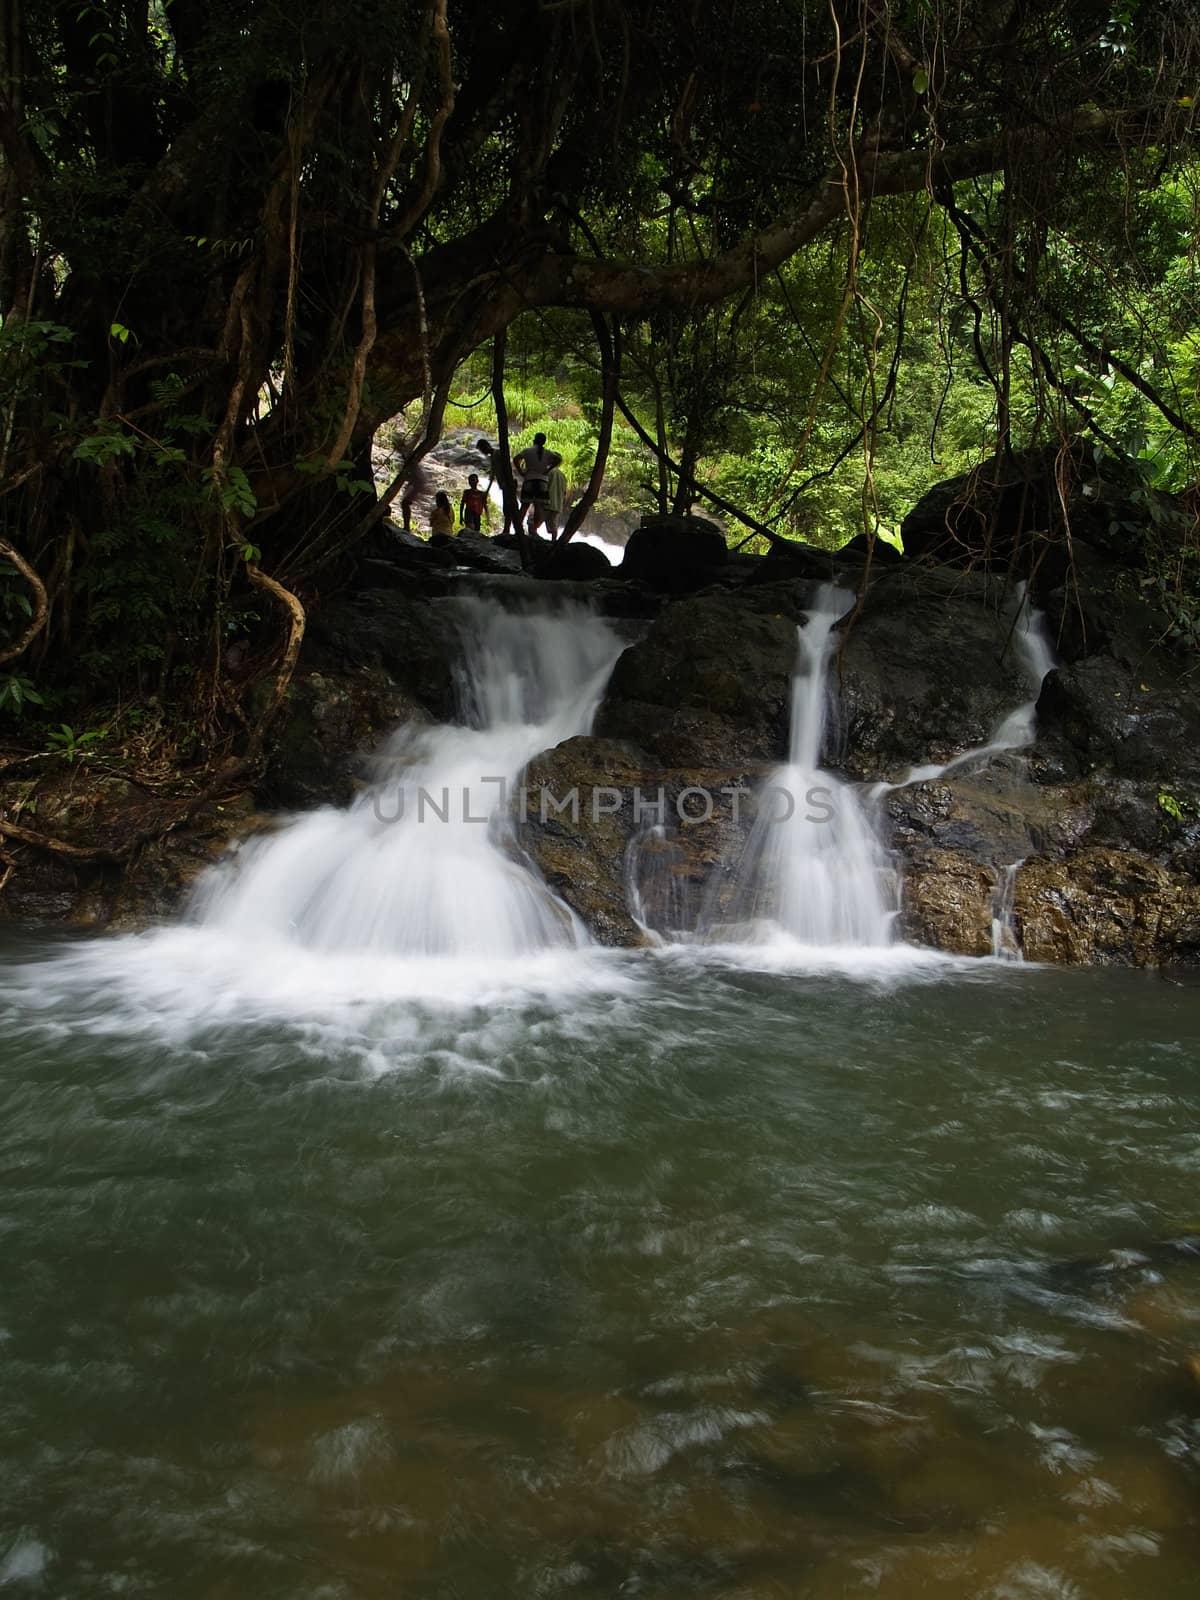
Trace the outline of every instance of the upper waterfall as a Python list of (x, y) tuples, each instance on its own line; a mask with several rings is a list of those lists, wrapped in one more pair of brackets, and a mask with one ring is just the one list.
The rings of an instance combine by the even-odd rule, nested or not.
[(591, 942), (581, 924), (513, 850), (505, 803), (510, 787), (530, 758), (589, 727), (622, 643), (610, 626), (583, 607), (513, 611), (479, 599), (458, 603), (463, 652), (458, 684), (461, 724), (431, 727), (407, 726), (395, 732), (377, 764), (379, 778), (346, 812), (326, 808), (297, 818), (277, 833), (246, 845), (233, 867), (224, 863), (201, 885), (191, 914), (202, 924), (238, 937), (283, 939), (311, 951), (421, 957), (463, 956), (498, 959)]

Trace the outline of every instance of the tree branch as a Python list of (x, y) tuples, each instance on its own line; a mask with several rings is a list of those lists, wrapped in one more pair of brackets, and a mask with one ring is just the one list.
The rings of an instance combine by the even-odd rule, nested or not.
[(26, 581), (34, 592), (34, 609), (30, 620), (20, 637), (11, 645), (0, 651), (0, 665), (20, 656), (46, 624), (49, 609), (46, 590), (39, 576), (9, 541), (0, 536), (0, 557), (9, 561)]

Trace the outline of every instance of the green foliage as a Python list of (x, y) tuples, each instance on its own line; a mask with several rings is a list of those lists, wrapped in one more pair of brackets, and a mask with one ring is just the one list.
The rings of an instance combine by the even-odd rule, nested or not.
[(1177, 822), (1182, 822), (1185, 816), (1184, 805), (1170, 791), (1161, 791), (1157, 797), (1157, 802), (1160, 809), (1164, 814)]
[(249, 518), (253, 516), (257, 508), (257, 500), (244, 469), (234, 463), (219, 476), (213, 468), (205, 468), (201, 474), (201, 483), (214, 494), (223, 511)]
[(77, 443), (73, 452), (74, 459), (99, 467), (106, 466), (123, 457), (132, 457), (136, 452), (137, 446), (134, 438), (121, 424), (114, 422), (102, 422), (96, 430)]
[(56, 728), (47, 733), (47, 743), (73, 763), (85, 755), (91, 752), (108, 737), (109, 729), (105, 726), (78, 732), (66, 723), (62, 723)]
[(22, 716), (27, 705), (44, 705), (44, 698), (29, 679), (19, 674), (7, 673), (0, 673), (0, 712), (7, 712), (18, 717)]

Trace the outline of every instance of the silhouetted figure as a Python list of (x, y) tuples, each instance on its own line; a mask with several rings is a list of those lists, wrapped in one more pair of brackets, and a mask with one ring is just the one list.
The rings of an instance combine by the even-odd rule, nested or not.
[(459, 518), (462, 528), (477, 532), (481, 531), (483, 515), (486, 509), (488, 497), (485, 491), (478, 487), (478, 474), (473, 473), (468, 475), (468, 486), (461, 496), (459, 508)]
[(506, 480), (502, 467), (500, 452), (485, 439), (481, 438), (476, 441), (476, 449), (487, 458), (489, 469), (489, 476), (486, 493), (494, 482), (500, 487), (504, 519), (502, 532), (506, 535), (511, 531), (510, 505), (515, 501), (515, 489), (511, 479)]
[(400, 500), (403, 527), (406, 532), (411, 532), (412, 512), (416, 500), (429, 492), (429, 475), (422, 462), (418, 462), (412, 467)]
[(430, 519), (431, 542), (441, 542), (454, 534), (455, 530), (454, 514), (450, 498), (446, 491), (440, 490), (435, 494), (434, 505)]
[(523, 526), (527, 512), (532, 509), (529, 525), (530, 534), (534, 533), (539, 524), (545, 521), (549, 497), (549, 473), (561, 465), (562, 458), (557, 452), (546, 449), (546, 435), (538, 432), (531, 446), (526, 447), (513, 458), (513, 466), (523, 479), (519, 504), (518, 519)]

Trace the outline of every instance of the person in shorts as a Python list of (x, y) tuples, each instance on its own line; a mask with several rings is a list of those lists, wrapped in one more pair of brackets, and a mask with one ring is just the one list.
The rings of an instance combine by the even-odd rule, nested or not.
[(528, 530), (532, 535), (541, 523), (545, 522), (548, 509), (550, 472), (561, 465), (562, 458), (557, 452), (546, 449), (546, 437), (544, 433), (537, 433), (532, 444), (519, 451), (513, 459), (513, 464), (522, 481), (519, 503), (518, 522), (519, 528), (525, 524), (527, 514), (530, 513)]
[(461, 495), (459, 509), (459, 520), (464, 529), (479, 532), (482, 527), (482, 518), (487, 505), (487, 493), (480, 489), (478, 475), (472, 472), (468, 477), (468, 487)]

